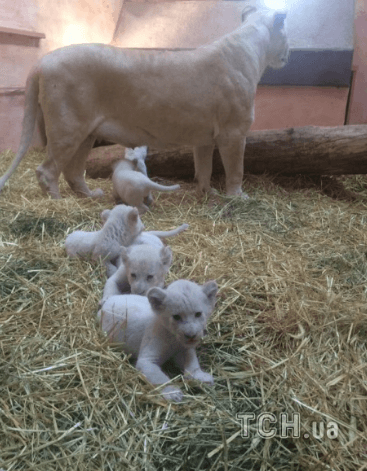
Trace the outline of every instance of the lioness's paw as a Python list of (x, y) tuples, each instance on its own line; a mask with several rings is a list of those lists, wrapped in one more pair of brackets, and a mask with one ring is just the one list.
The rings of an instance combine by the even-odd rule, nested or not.
[(249, 199), (249, 195), (246, 193), (244, 193), (240, 187), (233, 187), (227, 189), (226, 194), (228, 196), (236, 196), (241, 198), (242, 199)]
[(187, 373), (185, 374), (185, 378), (190, 379), (195, 379), (201, 382), (206, 383), (212, 385), (214, 384), (214, 380), (212, 376), (208, 373), (204, 372), (200, 370), (197, 370), (191, 373)]
[(182, 391), (180, 389), (173, 386), (167, 386), (162, 390), (162, 394), (164, 398), (168, 401), (179, 402), (181, 402), (183, 397)]
[(104, 196), (104, 191), (102, 189), (98, 188), (94, 190), (93, 189), (90, 193), (90, 196), (93, 198), (101, 197)]

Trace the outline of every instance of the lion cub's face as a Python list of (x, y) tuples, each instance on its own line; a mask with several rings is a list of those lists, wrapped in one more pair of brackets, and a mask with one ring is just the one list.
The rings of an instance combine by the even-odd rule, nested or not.
[(149, 289), (153, 287), (164, 287), (165, 277), (171, 264), (172, 258), (172, 253), (169, 247), (162, 247), (160, 248), (146, 244), (140, 245), (133, 245), (128, 248), (122, 248), (121, 256), (124, 263), (129, 284), (130, 284), (132, 294), (146, 295)]
[(179, 280), (170, 284), (166, 290), (159, 288), (152, 288), (147, 295), (152, 308), (156, 315), (158, 315), (161, 323), (176, 337), (179, 343), (186, 347), (195, 347), (206, 333), (206, 327), (207, 321), (215, 305), (215, 298), (218, 288), (215, 281), (210, 281), (201, 286), (186, 280)]

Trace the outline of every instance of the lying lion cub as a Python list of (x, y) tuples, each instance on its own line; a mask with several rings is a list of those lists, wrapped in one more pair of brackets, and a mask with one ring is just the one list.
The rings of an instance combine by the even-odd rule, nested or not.
[(144, 214), (149, 208), (144, 203), (145, 200), (152, 201), (151, 192), (153, 190), (164, 191), (173, 191), (179, 189), (180, 185), (165, 186), (154, 182), (145, 175), (138, 171), (138, 159), (126, 159), (126, 158), (115, 163), (112, 177), (113, 187), (113, 196), (116, 202), (121, 202), (138, 208), (140, 214)]
[(165, 277), (169, 270), (172, 259), (172, 253), (170, 248), (166, 246), (159, 248), (152, 245), (145, 244), (143, 245), (133, 245), (128, 248), (122, 247), (121, 252), (122, 263), (114, 274), (107, 279), (103, 292), (103, 297), (101, 301), (101, 306), (110, 296), (126, 293), (138, 294), (143, 296), (147, 294), (148, 290), (153, 287), (164, 287), (165, 281)]
[[(137, 360), (136, 368), (141, 371), (153, 385), (160, 385), (169, 381), (169, 377), (162, 371), (161, 366), (168, 360), (172, 358), (183, 372), (186, 377), (195, 379), (205, 383), (213, 384), (213, 377), (209, 374), (202, 371), (197, 358), (195, 349), (206, 332), (206, 323), (214, 308), (217, 289), (216, 281), (210, 281), (201, 286), (195, 283), (185, 280), (179, 280), (170, 284), (165, 290), (156, 287), (149, 290), (147, 296), (129, 295), (112, 296), (105, 303), (97, 315), (103, 330), (107, 332), (111, 342), (122, 343), (123, 350)], [(168, 400), (180, 402), (183, 396), (179, 388), (169, 385), (162, 390), (163, 396)]]
[(104, 210), (101, 215), (104, 225), (101, 230), (95, 232), (75, 231), (67, 236), (65, 243), (65, 248), (68, 256), (73, 257), (77, 256), (82, 258), (91, 257), (93, 260), (102, 259), (106, 267), (108, 277), (116, 271), (120, 258), (121, 247), (130, 245), (133, 241), (143, 230), (144, 226), (140, 219), (137, 209), (124, 205), (117, 205), (111, 210)]
[(170, 267), (172, 259), (172, 253), (170, 249), (164, 245), (160, 238), (170, 237), (178, 234), (188, 228), (188, 224), (184, 224), (173, 230), (169, 231), (159, 231), (143, 232), (135, 239), (130, 247), (121, 249), (122, 262), (116, 272), (106, 281), (103, 293), (103, 297), (100, 303), (102, 305), (110, 296), (126, 293), (131, 291), (132, 294), (146, 295), (149, 289), (153, 287), (164, 287), (165, 277)]

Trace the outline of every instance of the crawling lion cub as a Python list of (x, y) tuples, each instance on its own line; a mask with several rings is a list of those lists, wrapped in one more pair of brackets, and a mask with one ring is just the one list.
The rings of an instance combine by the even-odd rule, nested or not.
[[(142, 372), (153, 385), (160, 385), (169, 381), (169, 377), (162, 371), (161, 367), (168, 359), (173, 359), (182, 371), (186, 377), (195, 379), (205, 383), (213, 384), (213, 377), (209, 374), (202, 371), (198, 361), (195, 348), (206, 333), (206, 323), (213, 310), (218, 287), (216, 281), (210, 281), (201, 286), (195, 283), (185, 280), (177, 280), (169, 285), (167, 289), (151, 288), (148, 292), (147, 297), (135, 295), (122, 295), (109, 297), (97, 315), (103, 330), (107, 332), (111, 342), (122, 343), (123, 350), (137, 360), (136, 368)], [(169, 385), (162, 390), (163, 396), (168, 400), (179, 402), (183, 396), (179, 388)]]
[(140, 214), (144, 214), (149, 208), (144, 202), (149, 204), (152, 200), (151, 193), (152, 190), (167, 191), (173, 191), (179, 189), (181, 185), (164, 186), (154, 182), (138, 170), (138, 165), (139, 159), (135, 158), (134, 159), (126, 158), (115, 163), (112, 177), (113, 187), (113, 196), (115, 200), (138, 208)]
[(133, 241), (132, 245), (127, 248), (121, 248), (121, 254), (122, 262), (116, 272), (106, 281), (101, 302), (101, 306), (110, 296), (126, 293), (131, 291), (132, 294), (146, 295), (148, 290), (153, 287), (164, 287), (165, 277), (170, 267), (172, 259), (172, 253), (170, 249), (163, 244), (161, 238), (171, 237), (180, 233), (188, 228), (188, 224), (184, 224), (170, 231), (155, 231), (143, 232)]
[(107, 276), (111, 276), (116, 271), (120, 258), (121, 247), (130, 245), (135, 238), (142, 232), (144, 226), (139, 217), (138, 209), (123, 205), (119, 205), (110, 210), (104, 210), (101, 215), (104, 225), (101, 230), (95, 232), (75, 231), (66, 237), (65, 244), (65, 248), (68, 256), (73, 257), (77, 256), (84, 258), (89, 256), (94, 260), (102, 259), (107, 269)]

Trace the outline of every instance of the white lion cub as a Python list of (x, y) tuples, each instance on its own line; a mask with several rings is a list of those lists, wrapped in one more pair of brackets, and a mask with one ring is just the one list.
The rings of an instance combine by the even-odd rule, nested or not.
[(149, 209), (148, 206), (153, 200), (151, 193), (152, 190), (167, 191), (173, 191), (179, 189), (181, 185), (164, 186), (154, 182), (147, 177), (145, 164), (144, 149), (146, 154), (146, 146), (133, 149), (126, 149), (125, 154), (125, 158), (115, 163), (113, 167), (114, 169), (112, 177), (113, 187), (113, 196), (115, 200), (138, 208), (140, 214), (144, 214)]
[(156, 286), (164, 288), (165, 277), (169, 270), (172, 260), (172, 253), (170, 249), (163, 244), (161, 238), (172, 237), (189, 228), (188, 224), (183, 224), (172, 231), (156, 231), (142, 232), (133, 242), (131, 246), (121, 249), (121, 256), (122, 262), (117, 270), (105, 283), (101, 305), (111, 296), (131, 292), (133, 294), (146, 295), (149, 289)]
[(110, 210), (104, 210), (101, 215), (104, 224), (101, 230), (93, 232), (79, 231), (75, 231), (67, 236), (65, 243), (65, 248), (68, 256), (73, 257), (79, 256), (83, 258), (90, 257), (94, 260), (102, 259), (107, 269), (107, 276), (111, 276), (117, 269), (120, 259), (121, 247), (130, 245), (133, 241), (143, 230), (144, 226), (140, 219), (137, 209), (123, 205), (119, 205)]
[(157, 286), (163, 288), (165, 283), (165, 277), (169, 270), (172, 260), (172, 254), (171, 249), (167, 246), (158, 247), (147, 244), (141, 245), (131, 245), (129, 248), (121, 247), (121, 254), (122, 262), (118, 269), (105, 283), (101, 305), (111, 296), (130, 292), (134, 294), (145, 296), (150, 288)]
[[(183, 372), (186, 377), (195, 379), (205, 383), (213, 384), (213, 377), (209, 374), (202, 371), (198, 361), (195, 348), (206, 333), (206, 327), (207, 321), (213, 310), (218, 287), (216, 281), (210, 281), (201, 286), (187, 280), (177, 280), (164, 289), (156, 287), (149, 290), (147, 296), (129, 295), (112, 296), (105, 303), (97, 315), (103, 330), (107, 332), (110, 341), (121, 343), (123, 349), (127, 354), (131, 354), (133, 359), (137, 359), (136, 368), (142, 372), (153, 385), (160, 385), (169, 381), (169, 377), (162, 371), (161, 367), (167, 360), (172, 359)], [(179, 402), (183, 396), (181, 390), (175, 386), (169, 385), (162, 390), (163, 396), (168, 400)]]

